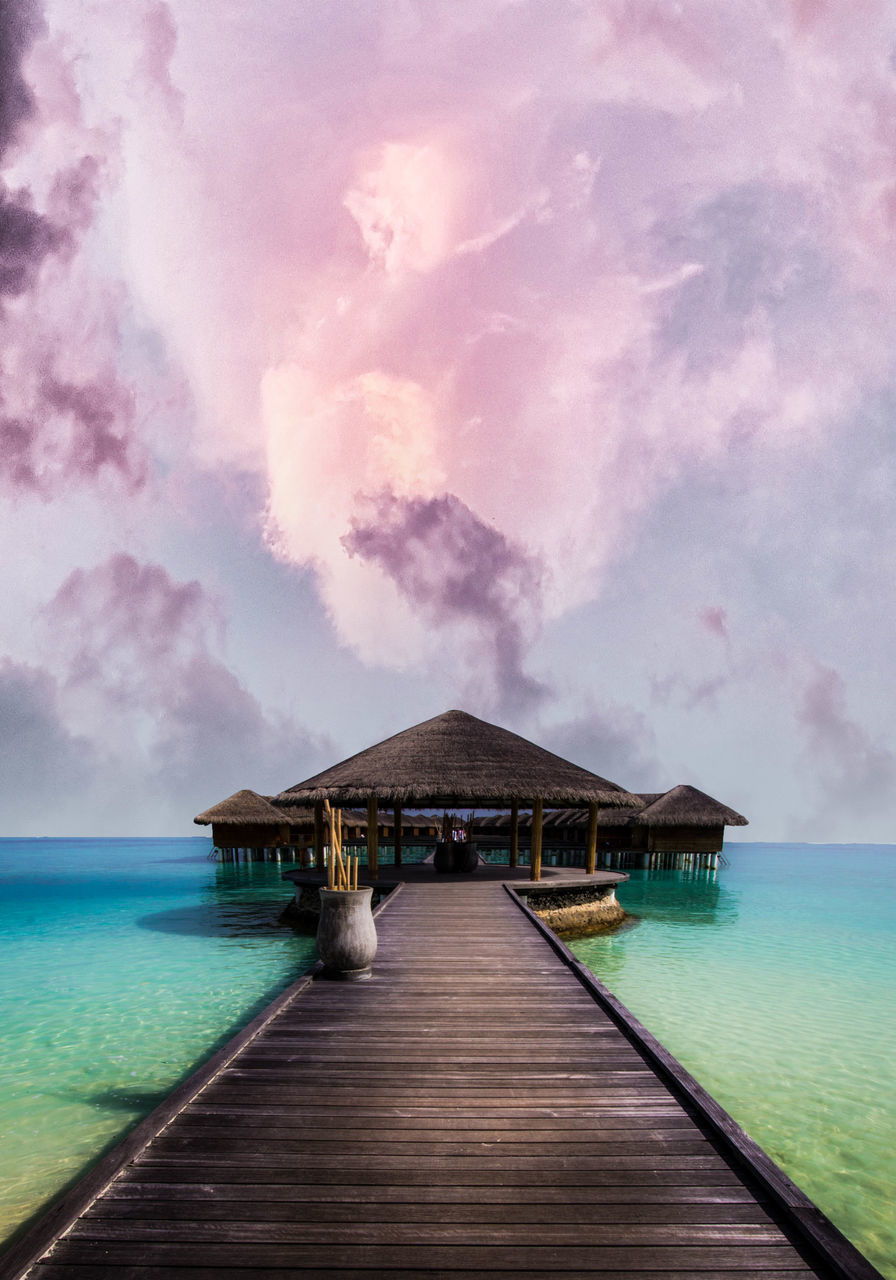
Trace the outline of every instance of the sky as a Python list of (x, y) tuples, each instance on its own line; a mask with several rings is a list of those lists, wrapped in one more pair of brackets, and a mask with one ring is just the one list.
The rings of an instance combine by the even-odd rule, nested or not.
[(271, 0), (263, 6), (215, 0), (5, 0), (0, 20), (0, 834), (193, 835), (192, 816), (244, 786), (271, 795), (404, 728), (456, 707), (509, 728), (633, 791), (696, 785), (750, 818), (730, 839), (891, 842), (896, 828), (894, 513), (896, 386), (896, 0)]

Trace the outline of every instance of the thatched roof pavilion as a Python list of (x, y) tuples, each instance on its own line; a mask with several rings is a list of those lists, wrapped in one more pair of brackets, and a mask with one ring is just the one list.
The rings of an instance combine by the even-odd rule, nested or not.
[(250, 825), (281, 825), (286, 819), (282, 811), (277, 809), (266, 799), (249, 789), (243, 789), (194, 817), (194, 823), (198, 825), (223, 824)]
[(661, 795), (642, 809), (633, 820), (638, 825), (661, 826), (687, 826), (715, 827), (719, 825), (738, 826), (748, 825), (748, 820), (732, 809), (692, 786), (682, 784)]
[(334, 804), (349, 805), (375, 798), (390, 804), (444, 807), (469, 804), (492, 807), (531, 803), (537, 796), (545, 803), (560, 806), (587, 805), (593, 801), (605, 806), (635, 805), (636, 799), (618, 785), (565, 760), (514, 733), (455, 709), (401, 732), (280, 793), (273, 801), (280, 806), (329, 800)]
[[(533, 807), (531, 867), (532, 879), (540, 878), (542, 806), (587, 806), (589, 810), (588, 872), (594, 870), (593, 854), (599, 806), (637, 806), (637, 799), (618, 785), (564, 759), (511, 732), (458, 710), (452, 710), (397, 734), (280, 793), (273, 801), (282, 811), (301, 804), (349, 806), (366, 801), (368, 808), (368, 868), (372, 878), (377, 874), (377, 841), (369, 839), (377, 824), (376, 813), (381, 802), (396, 808), (395, 832), (401, 829), (401, 809), (404, 805), (448, 807), (453, 806), (510, 807), (514, 836), (520, 805)], [(515, 840), (511, 841), (511, 861), (515, 865)]]
[(211, 825), (214, 846), (224, 850), (288, 845), (290, 837), (290, 823), (299, 820), (297, 815), (291, 817), (274, 807), (267, 799), (248, 789), (243, 789), (193, 818), (197, 825)]
[(745, 817), (703, 792), (688, 785), (678, 785), (645, 806), (632, 820), (633, 832), (641, 833), (635, 841), (652, 853), (672, 852), (686, 850), (709, 853), (722, 850), (725, 826), (742, 826), (748, 824)]

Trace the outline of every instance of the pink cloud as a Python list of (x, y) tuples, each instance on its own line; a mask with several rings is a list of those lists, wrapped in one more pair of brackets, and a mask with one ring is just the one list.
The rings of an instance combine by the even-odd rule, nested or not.
[[(706, 469), (727, 468), (735, 451), (753, 476), (848, 437), (856, 412), (889, 381), (896, 324), (891, 288), (895, 18), (881, 5), (850, 23), (822, 4), (754, 5), (617, 0), (602, 6), (485, 3), (231, 9), (221, 23), (182, 0), (106, 6), (102, 46), (65, 0), (52, 5), (50, 43), (65, 50), (80, 103), (77, 155), (110, 156), (67, 211), (51, 216), (49, 192), (62, 167), (45, 128), (14, 190), (30, 190), (38, 217), (56, 219), (89, 252), (43, 254), (22, 368), (50, 367), (58, 384), (89, 387), (107, 373), (126, 387), (122, 309), (164, 335), (197, 409), (180, 456), (229, 470), (251, 466), (269, 486), (264, 516), (272, 550), (295, 564), (311, 566), (339, 638), (370, 662), (432, 662), (464, 611), (445, 600), (446, 559), (456, 566), (454, 519), (411, 555), (403, 545), (404, 520), (452, 495), (471, 535), (478, 522), (540, 567), (532, 612), (550, 623), (598, 596), (607, 572), (630, 556), (652, 507)], [(41, 456), (40, 388), (24, 374), (4, 407), (15, 484), (67, 482)], [(478, 597), (469, 578), (464, 593), (491, 616), (465, 622), (493, 635), (490, 677), (496, 692), (522, 674), (533, 634), (487, 582)], [(143, 415), (152, 375), (143, 370), (134, 414), (87, 434), (78, 456), (135, 482), (150, 426)], [(57, 367), (83, 285), (92, 317), (74, 358), (89, 375)], [(32, 63), (33, 122), (52, 113)], [(368, 495), (386, 492), (395, 500), (372, 512)], [(110, 282), (122, 279), (125, 301), (110, 302)], [(179, 130), (168, 98), (183, 95)], [(97, 226), (96, 192), (110, 225)], [(703, 624), (724, 639), (722, 618)]]
[(726, 610), (720, 606), (709, 606), (700, 611), (700, 620), (705, 629), (712, 634), (716, 635), (724, 640), (728, 640), (729, 636)]
[(181, 120), (183, 115), (184, 94), (172, 81), (171, 65), (177, 46), (177, 25), (170, 6), (165, 0), (155, 0), (145, 11), (142, 17), (140, 32), (143, 43), (142, 57), (138, 61), (138, 67), (150, 83), (158, 88), (167, 107)]

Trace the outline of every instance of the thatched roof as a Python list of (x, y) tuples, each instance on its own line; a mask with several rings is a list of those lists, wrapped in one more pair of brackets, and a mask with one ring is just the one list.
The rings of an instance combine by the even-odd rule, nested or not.
[(696, 788), (686, 785), (678, 785), (647, 806), (634, 819), (635, 825), (672, 826), (688, 825), (692, 826), (747, 825), (749, 820)]
[(283, 812), (277, 809), (267, 800), (251, 790), (243, 789), (212, 807), (194, 818), (194, 823), (201, 825), (217, 824), (252, 825), (280, 825), (290, 820)]
[(570, 806), (594, 802), (612, 806), (636, 804), (635, 798), (619, 786), (569, 762), (515, 734), (455, 709), (408, 729), (282, 792), (274, 801), (283, 807), (328, 799), (335, 804), (354, 804), (375, 797), (382, 803), (444, 806), (465, 805), (508, 805), (514, 800), (525, 804), (540, 796), (548, 804)]

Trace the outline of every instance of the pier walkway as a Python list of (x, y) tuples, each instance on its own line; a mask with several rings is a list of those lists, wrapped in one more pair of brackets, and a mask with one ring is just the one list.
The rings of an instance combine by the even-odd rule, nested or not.
[(799, 1275), (876, 1276), (858, 1255), (842, 1263), (814, 1254), (732, 1144), (664, 1077), (662, 1058), (647, 1060), (577, 971), (501, 883), (473, 878), (403, 884), (378, 916), (379, 950), (371, 980), (351, 983), (306, 980), (288, 993), (184, 1087), (58, 1209), (55, 1244), (33, 1233), (0, 1269), (3, 1278), (27, 1274), (31, 1280), (274, 1278), (435, 1276), (463, 1280), (500, 1273), (505, 1277), (593, 1276), (799, 1279)]

